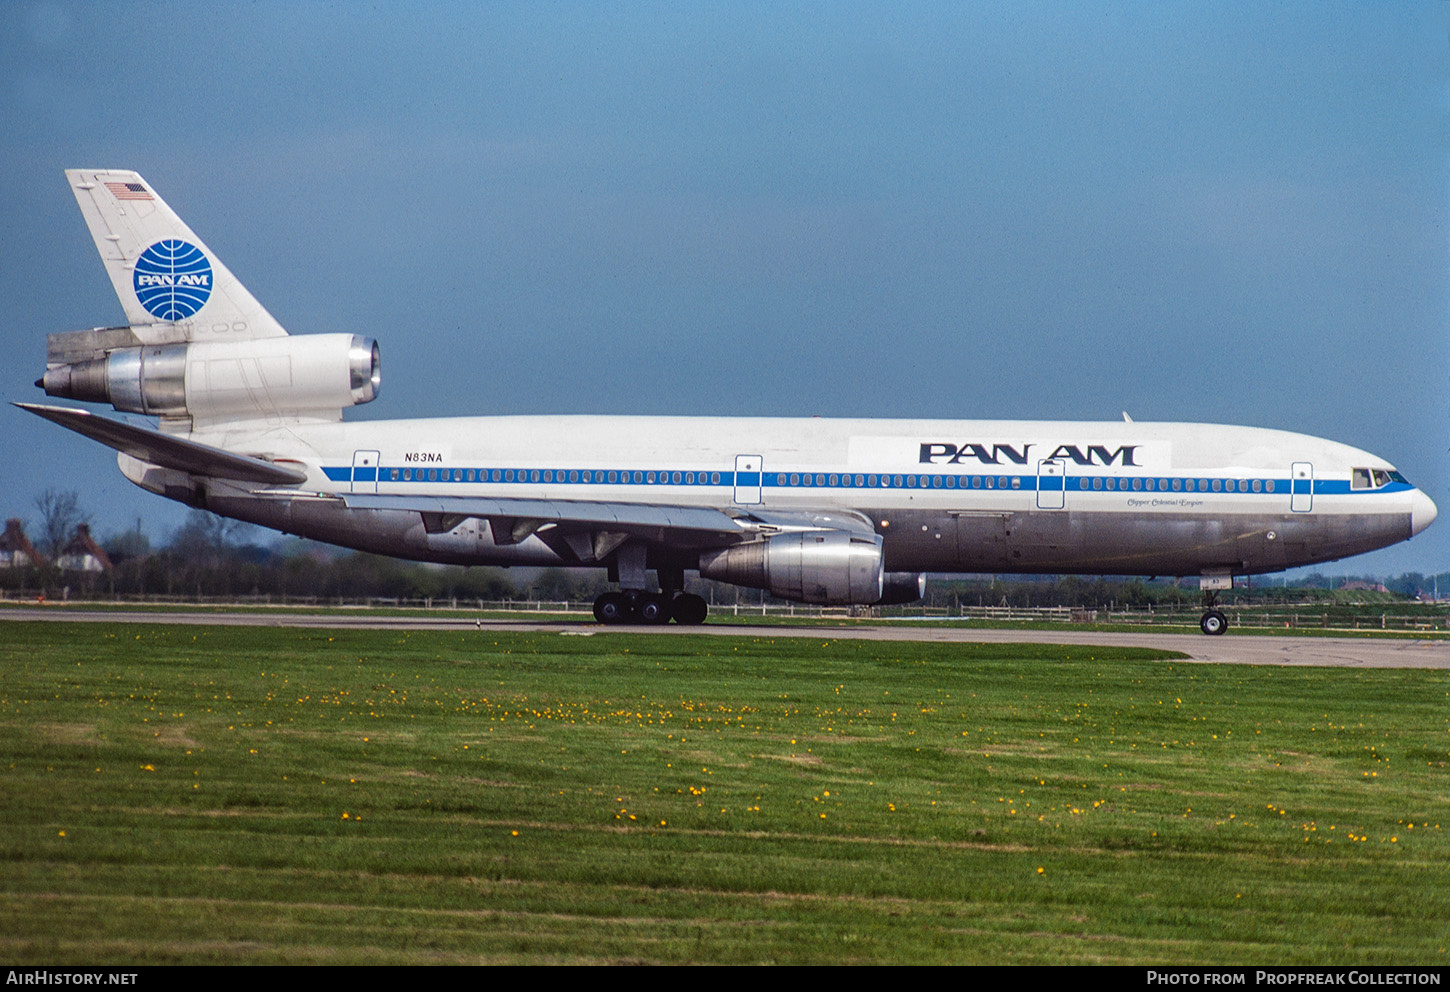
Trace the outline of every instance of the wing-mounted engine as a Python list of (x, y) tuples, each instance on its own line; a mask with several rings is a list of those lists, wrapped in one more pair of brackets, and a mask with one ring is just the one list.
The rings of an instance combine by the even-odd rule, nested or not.
[(268, 418), (277, 416), (339, 419), (342, 409), (375, 399), (380, 387), (380, 352), (374, 339), (346, 334), (286, 336), (245, 340), (142, 344), (130, 328), (111, 328), (51, 335), (48, 341), (47, 370), (38, 384), (51, 396), (111, 404), (117, 411), (206, 422)]
[(863, 605), (881, 602), (885, 575), (881, 535), (840, 530), (817, 530), (782, 534), (700, 554), (699, 573), (704, 577), (747, 587), (769, 590), (774, 596), (794, 601), (826, 605)]

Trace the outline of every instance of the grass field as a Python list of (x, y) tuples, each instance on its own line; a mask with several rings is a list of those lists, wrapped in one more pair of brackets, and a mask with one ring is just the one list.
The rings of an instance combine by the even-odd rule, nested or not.
[(372, 963), (717, 962), (1445, 964), (1450, 938), (1450, 672), (1189, 666), (1136, 650), (592, 633), (380, 632), (6, 622), (0, 647), (0, 955), (7, 963)]

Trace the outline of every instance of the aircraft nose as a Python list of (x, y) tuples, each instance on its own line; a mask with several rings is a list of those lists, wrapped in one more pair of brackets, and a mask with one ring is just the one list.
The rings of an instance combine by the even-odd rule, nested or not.
[(1412, 536), (1421, 532), (1435, 520), (1438, 512), (1435, 503), (1422, 491), (1416, 490), (1412, 498), (1411, 509), (1411, 524)]

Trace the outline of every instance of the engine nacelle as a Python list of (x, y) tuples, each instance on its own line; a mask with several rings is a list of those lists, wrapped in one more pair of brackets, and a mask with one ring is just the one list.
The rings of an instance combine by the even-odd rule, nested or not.
[(157, 416), (248, 419), (283, 414), (326, 414), (375, 399), (380, 387), (380, 351), (374, 339), (348, 334), (326, 334), (215, 342), (199, 342), (115, 348), (101, 356), (49, 366), (40, 384), (48, 395), (110, 404), (118, 411)]
[(878, 603), (883, 595), (884, 561), (881, 536), (830, 530), (783, 534), (700, 554), (699, 572), (704, 577), (752, 588), (766, 589), (779, 598), (821, 605), (862, 605)]

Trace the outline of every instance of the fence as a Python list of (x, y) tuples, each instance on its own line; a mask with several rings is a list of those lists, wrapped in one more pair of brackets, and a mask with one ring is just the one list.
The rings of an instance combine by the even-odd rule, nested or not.
[[(780, 602), (711, 604), (711, 614), (718, 618), (847, 618), (894, 621), (985, 622), (1079, 625), (1090, 624), (1197, 628), (1201, 609), (1143, 607), (1106, 610), (1075, 607), (953, 606), (833, 607)], [(216, 597), (148, 595), (85, 600), (87, 605), (158, 605), (195, 608), (308, 609), (491, 612), (592, 616), (592, 602), (516, 599), (491, 600), (458, 598), (414, 599), (375, 597), (348, 599), (298, 596)], [(1307, 629), (1425, 631), (1450, 630), (1450, 607), (1445, 604), (1408, 604), (1393, 611), (1353, 605), (1277, 604), (1270, 606), (1220, 606), (1234, 627)], [(0, 591), (0, 602), (36, 603), (37, 595)]]

